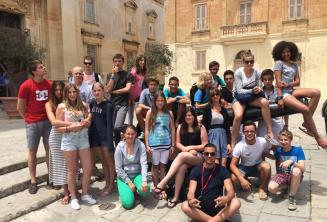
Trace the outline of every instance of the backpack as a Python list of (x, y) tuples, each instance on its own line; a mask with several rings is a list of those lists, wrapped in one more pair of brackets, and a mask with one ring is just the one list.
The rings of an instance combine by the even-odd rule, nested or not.
[(95, 81), (98, 82), (99, 82), (99, 74), (98, 73), (94, 73)]
[[(195, 94), (199, 88), (196, 83), (194, 83), (191, 88), (190, 91), (190, 98), (191, 104), (194, 108), (195, 107), (195, 103), (194, 98)], [(203, 89), (200, 90), (202, 90), (202, 94), (201, 101), (204, 99), (205, 95), (205, 93)]]

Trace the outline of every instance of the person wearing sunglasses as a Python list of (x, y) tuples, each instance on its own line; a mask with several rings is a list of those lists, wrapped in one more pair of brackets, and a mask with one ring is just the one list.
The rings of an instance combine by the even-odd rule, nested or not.
[(84, 75), (83, 82), (87, 84), (91, 89), (92, 87), (92, 86), (95, 82), (99, 82), (103, 84), (103, 82), (100, 74), (93, 71), (93, 61), (91, 56), (85, 56), (84, 59)]
[(249, 105), (261, 108), (262, 117), (264, 121), (265, 125), (267, 129), (267, 134), (265, 137), (270, 143), (274, 145), (278, 145), (278, 141), (274, 137), (271, 120), (271, 115), (268, 101), (265, 97), (265, 95), (262, 89), (262, 83), (260, 79), (260, 74), (257, 70), (253, 68), (254, 62), (254, 56), (250, 50), (246, 50), (243, 55), (243, 61), (244, 67), (241, 67), (235, 71), (235, 82), (234, 99), (232, 107), (234, 112), (234, 117), (232, 130), (231, 145), (233, 149), (236, 144), (241, 122), (242, 120), (244, 111), (247, 105)]
[(243, 140), (238, 143), (235, 147), (233, 151), (233, 156), (230, 165), (230, 169), (232, 173), (232, 179), (235, 184), (240, 184), (243, 190), (250, 191), (251, 189), (251, 184), (248, 179), (249, 176), (254, 177), (260, 177), (259, 196), (259, 200), (267, 200), (268, 196), (266, 192), (267, 187), (271, 174), (271, 165), (267, 162), (263, 161), (263, 156), (269, 157), (269, 153), (272, 145), (267, 142), (264, 138), (260, 137), (256, 137), (256, 127), (255, 122), (249, 121), (243, 124), (243, 132), (245, 136)]
[(183, 201), (181, 208), (184, 213), (193, 220), (200, 221), (225, 221), (232, 217), (241, 206), (240, 200), (236, 198), (232, 182), (228, 170), (224, 167), (215, 163), (216, 153), (216, 146), (210, 143), (204, 146), (203, 157), (204, 159), (203, 164), (194, 167), (191, 172), (190, 177), (189, 191), (187, 197), (187, 201)]

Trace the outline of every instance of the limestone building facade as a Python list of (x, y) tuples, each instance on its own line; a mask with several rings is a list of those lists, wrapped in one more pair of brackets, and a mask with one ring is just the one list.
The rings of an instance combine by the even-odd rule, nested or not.
[(46, 49), (46, 59), (45, 63), (48, 70), (48, 79), (67, 79), (67, 73), (72, 67), (77, 65), (82, 66), (84, 55), (91, 55), (94, 59), (94, 66), (95, 71), (105, 74), (111, 70), (112, 64), (112, 58), (115, 53), (122, 53), (128, 59), (144, 51), (145, 42), (154, 41), (163, 42), (164, 38), (164, 0), (0, 0), (0, 27), (19, 29), (27, 35), (35, 43), (41, 47)]
[(198, 0), (165, 0), (165, 41), (170, 47), (174, 53), (174, 74), (180, 77), (182, 86), (187, 89), (195, 82), (199, 73), (207, 71), (209, 62), (216, 59), (220, 64), (219, 76), (227, 69), (235, 69), (241, 65), (240, 55), (244, 49), (251, 49), (255, 56), (255, 67), (260, 70), (273, 67), (274, 63), (271, 54), (273, 46), (281, 40), (294, 41), (299, 48), (301, 55), (298, 62), (301, 69), (301, 86), (319, 88), (322, 92), (322, 98), (327, 99), (327, 65), (326, 61), (327, 51), (327, 19), (326, 12), (327, 0)]

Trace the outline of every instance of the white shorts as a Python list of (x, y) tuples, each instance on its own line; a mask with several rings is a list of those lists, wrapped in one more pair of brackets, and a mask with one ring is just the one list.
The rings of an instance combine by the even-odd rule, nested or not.
[(152, 150), (152, 164), (155, 165), (159, 165), (160, 163), (163, 164), (167, 164), (169, 160), (169, 156), (170, 150)]

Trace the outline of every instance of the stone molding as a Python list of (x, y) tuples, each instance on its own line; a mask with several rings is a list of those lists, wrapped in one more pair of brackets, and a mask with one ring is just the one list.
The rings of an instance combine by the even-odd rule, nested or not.
[(139, 7), (138, 6), (134, 0), (130, 0), (124, 3), (125, 7), (127, 7), (131, 8), (135, 10)]
[(19, 14), (27, 14), (29, 11), (29, 2), (26, 0), (3, 0), (0, 4), (0, 9), (5, 11), (14, 13)]

